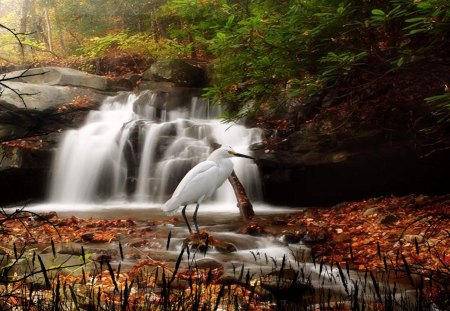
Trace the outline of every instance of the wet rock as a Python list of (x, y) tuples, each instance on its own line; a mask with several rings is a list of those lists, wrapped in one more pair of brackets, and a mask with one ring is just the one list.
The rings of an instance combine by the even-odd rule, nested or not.
[(88, 232), (84, 233), (80, 236), (83, 241), (87, 242), (91, 242), (95, 239), (94, 238), (95, 233), (93, 232)]
[(291, 233), (287, 233), (283, 235), (282, 234), (281, 239), (280, 237), (281, 241), (287, 244), (296, 244), (300, 242), (301, 241), (301, 237), (299, 235)]
[(364, 211), (363, 215), (366, 216), (371, 216), (375, 214), (379, 211), (379, 208), (377, 207), (371, 207), (373, 208), (368, 208), (368, 209)]
[(328, 239), (329, 235), (326, 229), (325, 228), (317, 227), (311, 227), (313, 228), (308, 228), (308, 229), (302, 239), (302, 241), (306, 244), (316, 244), (325, 242)]
[(242, 228), (241, 231), (242, 233), (251, 235), (255, 235), (255, 236), (264, 234), (265, 232), (264, 228), (259, 224), (257, 223), (249, 223), (246, 227)]
[(148, 245), (149, 243), (149, 241), (145, 239), (135, 239), (127, 243), (127, 246), (134, 247), (143, 247)]
[(232, 253), (237, 251), (237, 250), (236, 246), (229, 242), (214, 240), (214, 248), (220, 253)]
[(422, 235), (418, 235), (410, 234), (408, 235), (404, 235), (404, 240), (411, 243), (415, 243), (416, 240), (417, 242), (418, 243), (422, 243), (424, 241), (424, 237)]
[(212, 258), (203, 258), (198, 260), (197, 260), (195, 264), (198, 269), (202, 269), (206, 270), (213, 269), (218, 269), (222, 270), (224, 269), (223, 264), (216, 260)]
[(399, 217), (393, 214), (386, 214), (379, 218), (379, 223), (383, 225), (390, 225), (398, 221), (399, 221)]

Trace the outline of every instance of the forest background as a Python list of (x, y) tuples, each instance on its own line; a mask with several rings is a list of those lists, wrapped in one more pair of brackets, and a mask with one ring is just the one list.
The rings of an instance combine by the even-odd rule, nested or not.
[[(450, 149), (450, 3), (445, 0), (195, 0), (115, 1), (111, 0), (0, 0), (0, 64), (2, 73), (21, 68), (45, 66), (64, 66), (111, 77), (141, 74), (157, 59), (183, 59), (208, 70), (208, 83), (204, 85), (205, 95), (214, 103), (222, 105), (224, 121), (242, 120), (261, 127), (268, 133), (257, 157), (270, 173), (273, 149), (288, 158), (279, 166), (293, 172), (293, 161), (304, 177), (306, 167), (322, 166), (306, 176), (307, 184), (317, 186), (321, 198), (329, 192), (320, 188), (334, 175), (330, 167), (340, 166), (346, 176), (356, 171), (371, 189), (370, 196), (388, 195), (383, 186), (378, 193), (374, 188), (387, 185), (389, 177), (402, 175), (392, 169), (400, 166), (412, 157), (411, 165), (400, 173), (416, 187), (407, 189), (407, 193), (448, 194), (448, 156)], [(319, 245), (316, 251), (324, 256), (324, 262), (340, 262), (359, 269), (387, 267), (387, 257), (398, 271), (409, 271), (409, 261), (420, 276), (436, 273), (432, 281), (440, 284), (436, 295), (448, 307), (448, 195), (435, 198), (424, 195), (399, 198), (377, 198), (359, 203), (344, 203), (329, 210), (314, 210), (283, 222), (323, 232), (322, 223), (332, 228), (329, 238), (334, 244)], [(351, 200), (361, 199), (358, 182), (346, 180), (336, 175), (329, 188), (342, 192), (339, 186), (345, 184), (360, 196), (349, 196)], [(431, 172), (441, 178), (411, 179), (421, 161), (433, 164)], [(289, 180), (282, 185), (278, 179), (286, 175), (284, 170), (278, 176), (272, 175), (274, 193), (281, 198), (280, 189), (293, 182)], [(394, 224), (379, 222), (377, 213), (386, 214)], [(260, 234), (262, 230), (258, 224), (251, 224), (249, 228)], [(369, 233), (362, 231), (368, 221), (374, 224)], [(412, 233), (400, 244), (400, 240), (408, 228)], [(405, 190), (395, 191), (388, 186), (390, 193), (405, 195)], [(293, 187), (296, 197), (305, 188)], [(312, 149), (319, 157), (306, 157)], [(336, 149), (345, 156), (334, 158)], [(291, 232), (288, 236), (298, 239), (297, 232)], [(320, 171), (320, 179), (310, 179)], [(431, 219), (428, 223), (417, 220)], [(382, 166), (390, 162), (392, 167)]]
[[(23, 52), (12, 34), (4, 28), (0, 33), (0, 62), (5, 66), (12, 64), (59, 64), (99, 74), (114, 75), (140, 70), (157, 58), (186, 58), (207, 62), (212, 72), (206, 94), (215, 101), (226, 105), (225, 119), (230, 120), (245, 116), (272, 113), (297, 105), (300, 101), (304, 106), (312, 96), (322, 96), (332, 88), (334, 96), (333, 105), (345, 102), (357, 103), (359, 98), (383, 92), (382, 82), (401, 73), (407, 80), (418, 71), (429, 70), (432, 65), (449, 67), (449, 2), (441, 0), (412, 1), (408, 0), (355, 1), (341, 0), (337, 1), (303, 0), (288, 1), (256, 0), (237, 1), (229, 0), (178, 0), (124, 1), (26, 0), (20, 1), (0, 0), (0, 23), (16, 33), (22, 44)], [(447, 123), (449, 119), (450, 95), (447, 81), (437, 74), (427, 86), (415, 85), (416, 91), (401, 98), (395, 109), (402, 109), (409, 98), (417, 106), (429, 108), (434, 120), (423, 121), (417, 128), (418, 114), (407, 125), (421, 131), (437, 123)], [(296, 127), (299, 120), (290, 120), (283, 128)]]

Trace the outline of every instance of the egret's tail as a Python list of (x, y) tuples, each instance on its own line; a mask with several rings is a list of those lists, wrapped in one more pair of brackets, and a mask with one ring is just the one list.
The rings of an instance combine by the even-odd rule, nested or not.
[(163, 204), (161, 208), (166, 214), (170, 215), (174, 215), (177, 211), (180, 208), (181, 204), (180, 200), (176, 197), (172, 197), (172, 198), (167, 201), (167, 202)]

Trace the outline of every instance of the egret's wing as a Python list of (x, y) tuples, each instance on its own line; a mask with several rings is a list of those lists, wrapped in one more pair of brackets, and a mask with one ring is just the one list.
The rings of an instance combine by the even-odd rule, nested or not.
[(173, 197), (177, 197), (181, 200), (183, 204), (196, 202), (199, 198), (211, 192), (211, 188), (215, 188), (218, 172), (219, 171), (216, 163), (212, 161), (205, 161), (198, 164), (191, 169), (185, 176), (179, 184), (176, 189), (172, 196)]

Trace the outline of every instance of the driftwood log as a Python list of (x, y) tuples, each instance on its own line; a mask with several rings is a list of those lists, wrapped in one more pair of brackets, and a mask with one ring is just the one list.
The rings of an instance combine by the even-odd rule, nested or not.
[[(247, 195), (244, 187), (233, 170), (231, 174), (228, 179), (233, 189), (236, 196), (237, 202), (237, 206), (240, 210), (240, 214), (244, 221), (250, 221), (255, 215), (252, 205)], [(209, 144), (214, 150), (222, 146), (215, 141), (210, 139)]]

